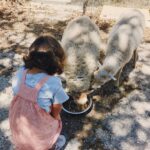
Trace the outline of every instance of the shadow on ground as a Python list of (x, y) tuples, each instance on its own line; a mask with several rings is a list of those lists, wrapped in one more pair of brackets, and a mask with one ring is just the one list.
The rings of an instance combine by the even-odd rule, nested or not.
[[(150, 133), (150, 128), (148, 122), (149, 122), (150, 114), (149, 109), (150, 111), (149, 102), (150, 98), (148, 93), (150, 88), (149, 80), (149, 76), (140, 71), (137, 72), (135, 78), (135, 85), (127, 82), (129, 81), (128, 75), (134, 71), (132, 65), (132, 60), (126, 67), (122, 74), (121, 83), (122, 81), (122, 86), (119, 88), (116, 87), (112, 81), (111, 81), (101, 88), (96, 90), (93, 94), (94, 108), (90, 113), (85, 116), (69, 116), (62, 112), (63, 128), (62, 132), (67, 138), (67, 142), (77, 144), (76, 146), (83, 150), (86, 149), (94, 149), (98, 150), (118, 148), (118, 149), (124, 146), (129, 149), (133, 146), (137, 147), (138, 146), (142, 149), (148, 145), (146, 141), (149, 141)], [(8, 46), (2, 47), (0, 55), (5, 59), (9, 54), (11, 59), (10, 63), (13, 69), (11, 70), (6, 69), (6, 72), (1, 76), (1, 80), (0, 92), (4, 93), (6, 89), (10, 86), (10, 80), (12, 72), (21, 64), (19, 63), (12, 66), (13, 62), (14, 64), (18, 58), (14, 59), (16, 53), (26, 53), (26, 51), (31, 42), (38, 36), (42, 34), (51, 34), (55, 36), (57, 40), (61, 40), (62, 34), (67, 23), (68, 22), (60, 22), (53, 24), (29, 22), (25, 23), (25, 29), (20, 30), (22, 31), (15, 30), (13, 25), (17, 22), (10, 22), (9, 20), (2, 22), (1, 28), (7, 31), (7, 36)], [(0, 147), (1, 150), (9, 149), (10, 142), (1, 129), (0, 132), (0, 136), (2, 143), (3, 148)], [(0, 107), (0, 122), (3, 122), (8, 116), (8, 111), (7, 107)], [(148, 60), (143, 59), (141, 62), (145, 64), (150, 65)], [(105, 117), (107, 113), (111, 113), (113, 110), (114, 114), (109, 116)], [(117, 105), (120, 105), (120, 108), (115, 109)], [(12, 36), (11, 28), (15, 34)], [(2, 68), (8, 68), (5, 66), (0, 66)], [(149, 55), (146, 56), (150, 57)]]
[[(94, 103), (94, 107), (92, 111), (88, 114), (85, 116), (70, 116), (63, 112), (62, 114), (63, 126), (64, 124), (62, 133), (66, 135), (68, 141), (74, 143), (78, 144), (79, 149), (94, 149), (103, 150), (103, 148), (102, 144), (97, 136), (97, 130), (103, 126), (102, 121), (105, 117), (106, 114), (111, 112), (120, 101), (122, 99), (126, 97), (135, 90), (141, 88), (130, 83), (128, 83), (128, 78), (129, 74), (133, 71), (133, 59), (131, 59), (131, 61), (127, 64), (122, 73), (121, 79), (120, 81), (122, 84), (120, 88), (116, 87), (113, 81), (111, 81), (106, 84), (101, 88), (96, 90), (91, 94), (93, 98)], [(118, 116), (118, 120), (122, 120)], [(81, 144), (78, 143), (77, 140), (80, 141)]]
[(4, 133), (0, 128), (0, 149), (3, 150), (9, 150), (10, 146), (11, 146), (11, 142), (9, 141), (8, 137), (4, 135)]
[[(96, 135), (100, 140), (103, 144), (105, 149), (109, 150), (116, 149), (122, 150), (129, 149), (138, 149), (136, 150), (142, 149), (144, 150), (149, 149), (150, 135), (150, 110), (149, 112), (150, 104), (150, 98), (149, 91), (150, 93), (149, 80), (149, 76), (146, 75), (141, 72), (137, 73), (138, 78), (147, 81), (143, 84), (145, 85), (140, 85), (142, 89), (138, 90), (134, 90), (133, 92), (122, 99), (121, 100), (117, 107), (115, 107), (112, 114), (107, 116), (103, 121), (102, 119), (102, 123), (99, 129), (97, 130)], [(137, 80), (138, 84), (139, 80)]]

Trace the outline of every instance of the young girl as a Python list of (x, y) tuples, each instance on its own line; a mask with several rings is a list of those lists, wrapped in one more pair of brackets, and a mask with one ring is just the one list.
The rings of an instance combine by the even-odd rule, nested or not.
[(17, 150), (47, 150), (52, 148), (59, 149), (64, 146), (65, 142), (65, 137), (60, 134), (62, 126), (60, 115), (62, 105), (68, 98), (67, 94), (64, 91), (62, 86), (61, 81), (55, 74), (62, 74), (65, 60), (65, 55), (63, 50), (59, 43), (52, 37), (48, 36), (41, 36), (35, 40), (29, 49), (29, 53), (23, 59), (25, 65), (17, 72), (16, 76), (13, 80), (13, 87), (14, 97), (10, 107), (9, 115), (10, 125), (12, 135), (12, 139), (15, 146)]

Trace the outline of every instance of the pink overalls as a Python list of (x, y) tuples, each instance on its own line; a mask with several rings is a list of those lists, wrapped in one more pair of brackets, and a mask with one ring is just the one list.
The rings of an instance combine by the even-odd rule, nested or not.
[(27, 70), (25, 70), (23, 74), (23, 76), (22, 80), (18, 94), (14, 97), (10, 107), (9, 114), (10, 127), (11, 129), (13, 143), (15, 144), (17, 150), (47, 150), (51, 148), (53, 146), (57, 139), (60, 134), (62, 128), (62, 124), (60, 120), (57, 120), (53, 118), (50, 114), (46, 112), (38, 106), (37, 101), (38, 93), (40, 89), (48, 79), (50, 77), (48, 76), (47, 76), (40, 81), (34, 88), (27, 87), (25, 84), (25, 79)]

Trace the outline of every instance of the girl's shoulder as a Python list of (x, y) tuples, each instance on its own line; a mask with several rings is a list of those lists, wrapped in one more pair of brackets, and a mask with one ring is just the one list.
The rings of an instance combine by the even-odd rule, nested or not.
[[(44, 85), (44, 89), (46, 88), (50, 88), (52, 87), (57, 89), (62, 86), (62, 84), (61, 79), (57, 76), (53, 75), (53, 76), (48, 75), (45, 73), (39, 73), (35, 74), (27, 74), (26, 78), (27, 82), (33, 80), (36, 82), (38, 82), (43, 78), (47, 76), (49, 76), (48, 80), (46, 81)], [(18, 70), (16, 74), (17, 78), (21, 79), (22, 76), (24, 71), (26, 68), (23, 66), (21, 66)]]
[(49, 80), (48, 78), (47, 83), (46, 81), (43, 87), (44, 89), (47, 88), (54, 89), (52, 90), (57, 91), (61, 86), (62, 88), (62, 83), (60, 78), (56, 76), (49, 76)]
[[(63, 88), (61, 80), (58, 76), (50, 76), (45, 73), (38, 73), (36, 74), (27, 74), (26, 77), (25, 84), (29, 87), (34, 88), (38, 82), (43, 79), (43, 78), (47, 76), (49, 77), (47, 81), (44, 84), (39, 91), (38, 96), (38, 101), (39, 105), (46, 106), (46, 110), (48, 109), (50, 104), (51, 104), (51, 99), (56, 105), (56, 103), (59, 104), (65, 102), (68, 98), (67, 94), (66, 93)], [(18, 69), (18, 70), (12, 81), (12, 87), (14, 95), (16, 95), (18, 93), (21, 81), (22, 81), (22, 77), (23, 73), (26, 68), (23, 66)], [(48, 108), (47, 106), (48, 104)]]

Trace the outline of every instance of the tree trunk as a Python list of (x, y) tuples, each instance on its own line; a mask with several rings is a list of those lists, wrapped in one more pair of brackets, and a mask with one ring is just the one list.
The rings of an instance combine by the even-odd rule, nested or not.
[(82, 15), (85, 15), (88, 4), (89, 0), (84, 0), (83, 5), (83, 11)]

